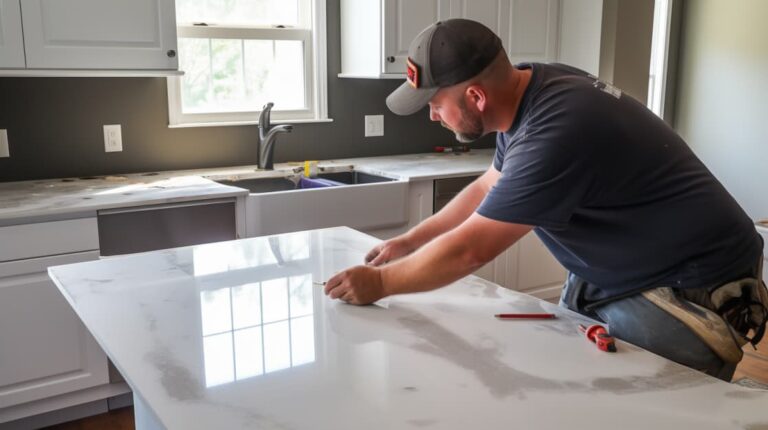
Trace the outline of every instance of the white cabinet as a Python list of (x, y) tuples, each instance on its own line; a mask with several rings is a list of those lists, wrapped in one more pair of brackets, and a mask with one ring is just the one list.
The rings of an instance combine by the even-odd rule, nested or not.
[(0, 273), (4, 274), (0, 280), (0, 409), (32, 401), (72, 392), (108, 383), (107, 357), (47, 275), (47, 266), (73, 263), (98, 259), (98, 252), (86, 252), (59, 256), (0, 263)]
[[(178, 70), (174, 0), (17, 0), (0, 0), (9, 12), (7, 20), (3, 12), (4, 32), (7, 24), (10, 40), (18, 40), (23, 36), (23, 56), (27, 61), (21, 67), (38, 70)], [(16, 61), (15, 66), (0, 65), (4, 67), (20, 67)], [(17, 10), (20, 1), (20, 15)]]
[(527, 293), (545, 300), (554, 300), (559, 296), (566, 278), (567, 272), (552, 255), (535, 233), (531, 232), (474, 274), (507, 288)]
[(525, 62), (549, 62), (557, 60), (558, 47), (560, 0), (452, 0), (451, 11), (453, 17), (457, 17), (471, 19), (482, 23), (495, 32), (501, 39), (504, 47), (512, 63)]
[(19, 0), (0, 0), (0, 68), (24, 68), (25, 64), (23, 40), (21, 26), (21, 13)]
[(431, 24), (450, 17), (450, 2), (446, 0), (341, 0), (341, 38), (342, 70), (339, 77), (372, 78), (403, 78), (409, 45), (418, 33)]
[(467, 18), (481, 22), (498, 34), (512, 62), (537, 61), (543, 62), (554, 61), (558, 58), (560, 0), (355, 0), (341, 0), (341, 13), (342, 72), (339, 77), (390, 78), (404, 78), (405, 61), (410, 43), (419, 32), (436, 21), (451, 18)]
[(342, 77), (385, 78), (404, 79), (405, 59), (410, 43), (417, 34), (435, 21), (451, 18), (465, 18), (479, 21), (494, 31), (502, 40), (503, 45), (512, 62), (561, 62), (575, 66), (597, 75), (600, 61), (603, 0), (341, 0), (341, 13)]
[[(566, 271), (534, 233), (530, 233), (491, 262), (474, 273), (476, 275), (507, 288), (527, 293), (546, 300), (558, 298), (566, 277)], [(444, 183), (437, 186), (432, 180), (410, 182), (408, 197), (408, 207), (409, 223), (397, 228), (372, 230), (368, 229), (363, 231), (380, 239), (385, 240), (404, 233), (432, 215), (435, 202), (440, 206), (446, 204), (452, 195), (451, 191), (458, 191), (453, 184)], [(443, 190), (435, 197), (435, 190), (442, 186)], [(447, 180), (461, 182), (462, 178)]]
[[(531, 232), (492, 261), (477, 271), (476, 275), (507, 288), (527, 293), (546, 300), (558, 298), (566, 277), (566, 271), (552, 255), (535, 233)], [(407, 226), (393, 230), (365, 231), (381, 239), (388, 239), (405, 232), (430, 216), (433, 211), (433, 201), (439, 206), (446, 204), (448, 200), (460, 190), (456, 185), (472, 178), (454, 178), (435, 185), (435, 180), (410, 182), (409, 199), (409, 210), (410, 220)]]
[(54, 265), (67, 264), (98, 259), (98, 240), (95, 218), (79, 219), (0, 227), (0, 409), (106, 384), (109, 380), (107, 358), (48, 276), (47, 268)]
[(524, 61), (543, 62), (555, 61), (557, 57), (559, 26), (559, 0), (511, 0), (510, 7), (510, 16), (508, 20), (509, 29), (502, 33), (502, 39), (512, 63)]
[(433, 23), (450, 17), (448, 0), (384, 0), (384, 48), (383, 55), (384, 73), (397, 73), (402, 74), (406, 68), (406, 63), (409, 47), (414, 38), (427, 27)]

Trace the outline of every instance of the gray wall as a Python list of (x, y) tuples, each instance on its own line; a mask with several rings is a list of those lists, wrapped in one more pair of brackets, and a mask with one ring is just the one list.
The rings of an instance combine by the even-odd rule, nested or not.
[(753, 219), (768, 217), (768, 193), (765, 186), (768, 182), (768, 76), (768, 0), (694, 0), (685, 2), (678, 75), (675, 127), (693, 148), (697, 154), (735, 197)]
[[(0, 158), (0, 182), (46, 178), (254, 164), (257, 160), (255, 146), (258, 128), (250, 126), (168, 129), (166, 82), (165, 78), (0, 78), (0, 129), (8, 129), (11, 158)], [(280, 136), (275, 151), (275, 161), (371, 156), (432, 151), (432, 146), (456, 144), (452, 133), (429, 121), (426, 110), (410, 117), (397, 117), (388, 111), (384, 102), (385, 96), (400, 84), (399, 80), (365, 80), (336, 78), (340, 65), (339, 0), (327, 0), (328, 31), (329, 113), (333, 123), (297, 124), (292, 134)], [(102, 124), (122, 124), (124, 151), (117, 153), (104, 153)], [(367, 114), (385, 114), (385, 137), (364, 138), (363, 117)], [(475, 146), (493, 147), (493, 138), (489, 135)]]

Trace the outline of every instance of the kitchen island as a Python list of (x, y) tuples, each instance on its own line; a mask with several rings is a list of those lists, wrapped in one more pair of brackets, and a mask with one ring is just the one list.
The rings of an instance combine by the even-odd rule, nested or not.
[[(576, 325), (590, 321), (567, 310), (471, 276), (434, 292), (394, 296), (371, 306), (357, 307), (325, 297), (319, 284), (339, 270), (358, 263), (377, 240), (348, 228), (341, 227), (165, 250), (49, 268), (51, 278), (133, 389), (137, 429), (497, 429), (503, 427), (535, 429), (763, 428), (768, 425), (768, 393), (725, 383), (619, 341), (616, 354), (601, 352), (580, 334)], [(499, 321), (492, 315), (504, 312), (556, 312), (555, 320)]]

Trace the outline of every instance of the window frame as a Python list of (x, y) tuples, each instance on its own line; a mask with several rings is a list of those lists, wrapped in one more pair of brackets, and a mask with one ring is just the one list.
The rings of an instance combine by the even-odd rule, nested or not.
[(666, 110), (666, 97), (668, 76), (670, 43), (672, 20), (672, 12), (674, 0), (655, 0), (652, 39), (652, 45), (649, 69), (649, 77), (648, 92), (646, 106), (659, 117), (665, 118)]
[[(299, 22), (297, 26), (245, 26), (223, 25), (195, 25), (184, 23), (177, 23), (177, 37), (249, 40), (299, 40), (304, 42), (305, 109), (297, 110), (272, 110), (271, 119), (286, 123), (321, 122), (329, 122), (327, 104), (327, 54), (326, 31), (326, 0), (299, 0)], [(181, 76), (168, 76), (167, 81), (169, 128), (241, 125), (257, 125), (260, 111), (187, 113), (182, 112)]]

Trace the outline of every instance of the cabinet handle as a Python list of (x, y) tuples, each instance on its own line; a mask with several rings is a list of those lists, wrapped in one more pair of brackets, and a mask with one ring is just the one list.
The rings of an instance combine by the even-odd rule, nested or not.
[(174, 58), (176, 55), (176, 51), (171, 49), (167, 51), (167, 56), (170, 58)]
[(394, 63), (395, 61), (395, 57), (393, 56), (388, 56), (387, 58), (386, 56), (386, 61), (390, 63)]

